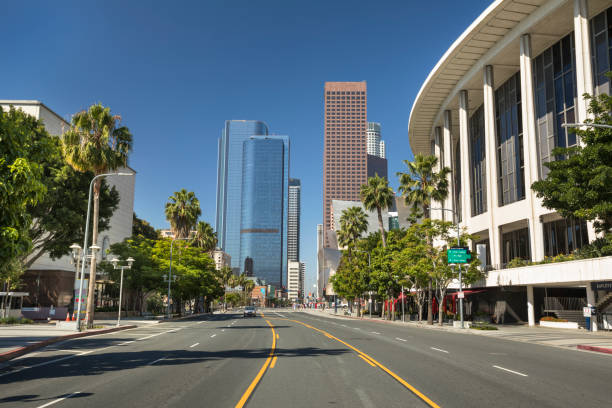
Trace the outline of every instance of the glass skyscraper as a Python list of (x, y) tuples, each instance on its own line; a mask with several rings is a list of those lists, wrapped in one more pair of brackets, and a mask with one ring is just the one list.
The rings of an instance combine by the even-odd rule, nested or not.
[(241, 266), (248, 260), (253, 276), (265, 280), (266, 284), (277, 286), (286, 286), (287, 264), (287, 222), (288, 198), (289, 141), (287, 136), (253, 136), (243, 142), (241, 223), (240, 228), (240, 260)]
[(248, 120), (227, 120), (218, 145), (218, 170), (216, 216), (216, 229), (219, 247), (225, 252), (231, 256), (231, 266), (243, 272), (244, 264), (240, 255), (240, 247), (241, 211), (243, 195), (243, 182), (242, 178), (243, 170), (243, 147), (244, 141), (255, 135), (268, 135), (268, 127), (264, 122)]

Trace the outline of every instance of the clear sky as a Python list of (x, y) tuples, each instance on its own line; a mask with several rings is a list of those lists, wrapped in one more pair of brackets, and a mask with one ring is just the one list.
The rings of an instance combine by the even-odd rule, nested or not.
[(0, 14), (1, 56), (0, 99), (38, 99), (68, 120), (71, 114), (99, 101), (121, 115), (134, 136), (134, 149), (129, 164), (137, 171), (135, 212), (158, 228), (168, 227), (163, 211), (168, 196), (182, 188), (195, 191), (202, 205), (202, 219), (214, 225), (216, 185), (217, 140), (226, 119), (253, 119), (266, 121), (272, 132), (289, 135), (291, 142), (291, 176), (302, 180), (302, 216), (301, 257), (307, 264), (307, 291), (311, 290), (316, 276), (316, 225), (322, 222), (323, 87), (325, 81), (368, 81), (368, 120), (382, 123), (392, 187), (397, 188), (396, 172), (404, 170), (402, 160), (412, 158), (407, 135), (407, 124), (412, 103), (426, 76), (449, 46), (491, 2), (484, 0), (456, 1), (284, 0), (128, 1), (53, 2), (41, 0), (30, 2), (3, 2)]

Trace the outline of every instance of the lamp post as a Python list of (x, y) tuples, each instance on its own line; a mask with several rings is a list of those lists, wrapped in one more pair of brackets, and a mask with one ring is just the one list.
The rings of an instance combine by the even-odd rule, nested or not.
[[(433, 210), (437, 210), (448, 211), (452, 213), (454, 217), (457, 221), (456, 223), (457, 229), (457, 246), (460, 247), (460, 228), (457, 214), (454, 209), (438, 208), (430, 208)], [(464, 325), (463, 302), (463, 298), (459, 298), (460, 306), (460, 316), (461, 328), (464, 329)], [(462, 293), (462, 273), (461, 264), (456, 264), (459, 269), (459, 292)], [(439, 305), (439, 309), (442, 307)]]
[(130, 269), (134, 261), (133, 257), (129, 257), (126, 261), (129, 265), (118, 265), (119, 259), (115, 258), (110, 261), (113, 265), (114, 269), (121, 269), (120, 280), (120, 288), (119, 299), (118, 310), (117, 327), (121, 326), (120, 325), (121, 314), (122, 298), (122, 291), (123, 277), (124, 269)]
[(169, 267), (168, 282), (167, 304), (167, 319), (170, 319), (170, 302), (171, 293), (172, 271), (173, 249), (173, 245), (174, 241), (179, 240), (187, 240), (190, 238), (173, 238), (171, 242), (170, 263)]
[[(94, 181), (99, 178), (109, 176), (133, 176), (135, 173), (103, 173), (105, 174), (100, 174), (93, 177), (90, 183), (89, 189), (88, 202), (85, 231), (83, 249), (83, 257), (81, 265), (81, 277), (79, 287), (79, 301), (77, 311), (77, 330), (81, 332), (80, 315), (82, 299), (82, 295), (85, 263), (87, 254), (85, 249), (87, 248), (88, 240), (90, 219), (91, 201), (92, 192)], [(95, 262), (95, 254), (92, 249), (92, 262)], [(91, 249), (95, 248), (100, 249), (100, 248), (94, 245)], [(90, 277), (90, 279), (95, 279), (95, 277)], [(87, 295), (92, 296), (92, 293)]]
[[(69, 247), (72, 251), (72, 258), (71, 263), (76, 265), (75, 266), (75, 275), (73, 287), (72, 291), (73, 293), (73, 299), (75, 299), (74, 293), (75, 287), (78, 281), (78, 278), (80, 261), (82, 254), (82, 249), (78, 244), (74, 243)], [(74, 307), (75, 305), (73, 303), (73, 309), (72, 313), (74, 314)]]

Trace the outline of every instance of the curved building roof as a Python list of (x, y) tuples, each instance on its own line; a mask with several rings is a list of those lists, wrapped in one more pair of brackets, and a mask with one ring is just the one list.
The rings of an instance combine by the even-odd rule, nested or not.
[[(482, 102), (482, 71), (485, 65), (493, 65), (495, 69), (495, 87), (499, 86), (510, 76), (519, 71), (519, 43), (521, 34), (531, 33), (534, 57), (573, 30), (573, 18), (574, 0), (496, 0), (469, 26), (444, 54), (429, 74), (416, 97), (411, 110), (408, 128), (409, 140), (413, 153), (429, 153), (431, 136), (433, 127), (441, 125), (443, 110), (453, 109), (453, 126), (458, 127), (457, 102), (458, 92), (463, 89), (468, 90), (470, 110), (479, 106)], [(609, 6), (609, 0), (589, 0), (588, 5), (590, 18)]]

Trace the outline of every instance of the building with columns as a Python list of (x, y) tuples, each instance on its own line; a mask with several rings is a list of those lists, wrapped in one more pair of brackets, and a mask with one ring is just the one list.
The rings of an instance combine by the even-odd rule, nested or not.
[[(562, 314), (588, 305), (605, 307), (609, 293), (591, 289), (591, 282), (612, 280), (612, 257), (511, 268), (507, 266), (515, 257), (536, 262), (562, 253), (567, 254), (595, 239), (592, 224), (576, 219), (563, 219), (555, 211), (545, 208), (530, 187), (532, 183), (546, 176), (547, 170), (543, 163), (553, 160), (552, 149), (581, 142), (561, 124), (581, 122), (587, 118), (587, 106), (581, 95), (610, 91), (610, 80), (603, 75), (612, 67), (612, 8), (609, 0), (497, 0), (492, 3), (447, 50), (428, 76), (415, 99), (409, 119), (409, 140), (414, 153), (435, 154), (443, 165), (453, 169), (449, 177), (452, 192), (440, 207), (453, 210), (462, 227), (480, 238), (472, 245), (486, 245), (487, 277), (475, 286), (487, 289), (472, 302), (498, 316), (527, 321), (533, 326), (544, 313)], [(432, 209), (432, 218), (451, 220), (453, 212)]]

